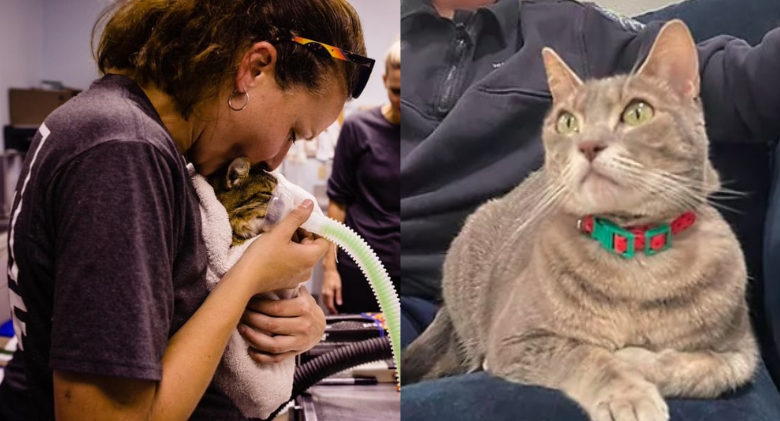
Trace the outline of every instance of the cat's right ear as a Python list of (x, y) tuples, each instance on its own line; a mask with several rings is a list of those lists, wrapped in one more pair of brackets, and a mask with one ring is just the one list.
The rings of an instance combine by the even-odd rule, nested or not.
[(699, 95), (700, 83), (698, 56), (696, 45), (691, 33), (685, 24), (679, 20), (672, 20), (663, 25), (656, 38), (645, 61), (636, 74), (660, 79), (666, 81), (679, 96), (688, 99), (693, 99)]
[(559, 101), (573, 93), (576, 89), (582, 85), (582, 81), (565, 63), (555, 51), (548, 47), (542, 48), (542, 54), (550, 91), (555, 101)]
[(231, 189), (237, 185), (248, 176), (251, 166), (249, 159), (245, 157), (238, 157), (229, 165), (226, 177), (226, 183), (227, 189)]

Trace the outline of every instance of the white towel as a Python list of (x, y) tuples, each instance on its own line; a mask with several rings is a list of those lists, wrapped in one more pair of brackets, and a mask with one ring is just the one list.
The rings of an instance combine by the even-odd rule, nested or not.
[[(216, 386), (231, 399), (244, 416), (265, 419), (291, 396), (295, 366), (294, 358), (290, 358), (280, 363), (270, 364), (260, 364), (252, 360), (248, 353), (249, 345), (236, 329), (230, 338), (214, 378)], [(217, 199), (214, 191), (203, 176), (196, 173), (190, 164), (189, 169), (195, 189), (199, 198), (202, 222), (202, 234), (206, 247), (209, 264), (207, 272), (207, 281), (209, 289), (213, 289), (222, 277), (238, 260), (246, 249), (258, 236), (246, 241), (241, 245), (231, 248), (232, 232), (226, 209)], [(296, 297), (298, 288), (271, 292), (260, 296), (273, 299), (286, 299)], [(286, 182), (281, 174), (274, 173), (279, 182)], [(322, 213), (319, 207), (315, 206), (315, 212)]]

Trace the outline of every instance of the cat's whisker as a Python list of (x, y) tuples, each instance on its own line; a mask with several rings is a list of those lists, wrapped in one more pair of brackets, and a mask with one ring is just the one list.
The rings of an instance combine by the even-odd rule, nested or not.
[(708, 197), (715, 200), (727, 200), (725, 201), (734, 200), (740, 200), (746, 198), (743, 196), (737, 196), (725, 194), (720, 194), (720, 192), (715, 192)]
[[(673, 179), (699, 190), (708, 191), (712, 186), (709, 185), (702, 181), (695, 180), (681, 175), (675, 174), (660, 170), (656, 170), (656, 172), (663, 176)], [(717, 194), (724, 198), (729, 197), (738, 198), (742, 198), (750, 196), (750, 193), (740, 191), (728, 188), (722, 186), (723, 180), (720, 187), (711, 194)]]
[(673, 202), (677, 205), (685, 207), (696, 207), (704, 202), (703, 197), (685, 186), (673, 181), (649, 172), (640, 170), (641, 164), (628, 160), (615, 160), (613, 166), (620, 171), (623, 176), (624, 181), (627, 181), (631, 186), (640, 189), (643, 193), (652, 194), (664, 193)]
[(625, 171), (629, 171), (629, 168), (636, 170), (642, 169), (641, 175), (645, 178), (662, 183), (664, 187), (679, 186), (683, 187), (687, 192), (697, 197), (702, 197), (709, 187), (702, 183), (683, 176), (678, 175), (659, 170), (654, 170), (650, 171), (645, 169), (643, 165), (627, 158), (621, 157), (617, 157), (615, 161), (628, 166), (623, 168)]
[(732, 212), (738, 214), (742, 214), (743, 212), (739, 210), (719, 203), (711, 201), (707, 201), (707, 203), (711, 206), (715, 208)]
[[(535, 173), (528, 177), (524, 182), (529, 188), (521, 190), (517, 190), (510, 192), (507, 198), (518, 204), (519, 207), (535, 205), (542, 201), (549, 196), (551, 192), (548, 186), (548, 182), (544, 174), (537, 174)], [(529, 196), (528, 190), (533, 191)]]
[(515, 220), (520, 223), (515, 229), (500, 246), (498, 253), (502, 253), (506, 247), (516, 242), (521, 236), (524, 230), (529, 226), (547, 213), (553, 206), (557, 205), (566, 194), (566, 189), (562, 184), (551, 188), (549, 187), (541, 189), (542, 195), (534, 195), (534, 198), (541, 198), (530, 203), (527, 199), (522, 201), (522, 205), (528, 204), (531, 206), (528, 213), (524, 213), (525, 219), (521, 221)]

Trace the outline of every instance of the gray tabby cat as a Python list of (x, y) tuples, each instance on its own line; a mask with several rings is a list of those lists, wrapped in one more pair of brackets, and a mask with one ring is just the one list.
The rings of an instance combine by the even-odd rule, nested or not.
[[(560, 389), (578, 403), (594, 421), (661, 421), (670, 419), (663, 396), (712, 398), (749, 382), (756, 368), (758, 355), (745, 301), (746, 270), (739, 242), (707, 198), (721, 190), (719, 178), (708, 159), (708, 146), (699, 94), (698, 52), (684, 23), (675, 20), (663, 26), (643, 66), (636, 73), (583, 83), (550, 48), (542, 52), (554, 104), (542, 127), (546, 154), (544, 167), (503, 198), (488, 202), (471, 215), (450, 248), (444, 266), (443, 289), (444, 306), (431, 325), (404, 353), (404, 382), (413, 382), (484, 369), (509, 381)], [(630, 257), (630, 241), (619, 244), (620, 227), (637, 230), (646, 243)], [(609, 234), (601, 243), (587, 232), (595, 223)], [(644, 236), (645, 230), (671, 223), (668, 233), (663, 227)]]

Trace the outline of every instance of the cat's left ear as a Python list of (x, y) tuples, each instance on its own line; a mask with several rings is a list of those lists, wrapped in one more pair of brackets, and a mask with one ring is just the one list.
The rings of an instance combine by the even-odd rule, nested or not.
[(660, 31), (652, 47), (646, 60), (637, 73), (641, 76), (650, 76), (664, 80), (672, 87), (677, 94), (686, 99), (696, 98), (699, 94), (700, 80), (697, 49), (693, 37), (685, 24), (679, 20), (672, 20), (665, 24)]
[(569, 68), (557, 53), (549, 47), (545, 47), (542, 51), (543, 60), (547, 76), (549, 89), (555, 101), (559, 101), (573, 93), (582, 83), (581, 79)]
[(243, 179), (247, 177), (250, 171), (251, 164), (248, 158), (244, 157), (239, 157), (234, 160), (229, 166), (226, 176), (226, 183), (227, 189), (231, 189), (240, 183)]

